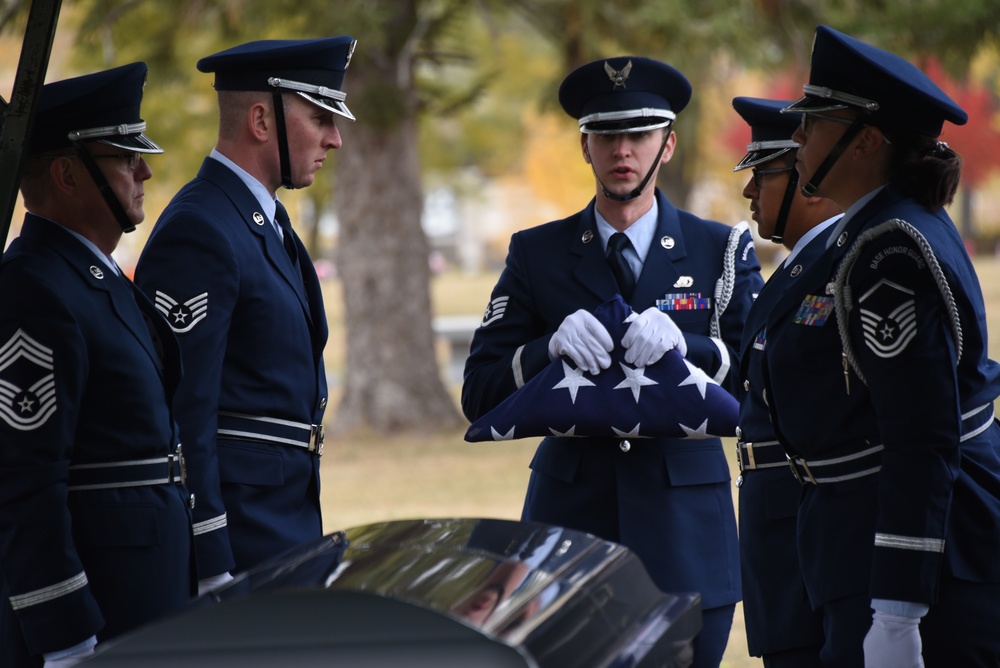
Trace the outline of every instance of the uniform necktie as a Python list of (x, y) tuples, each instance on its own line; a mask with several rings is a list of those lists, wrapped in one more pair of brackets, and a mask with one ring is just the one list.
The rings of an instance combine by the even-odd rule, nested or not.
[(625, 233), (617, 232), (610, 237), (608, 244), (607, 259), (619, 287), (620, 292), (627, 303), (631, 301), (632, 296), (635, 286), (635, 278), (631, 268), (623, 253), (626, 248), (631, 248), (631, 244)]
[(281, 228), (284, 247), (292, 262), (293, 266), (298, 267), (298, 262), (297, 251), (293, 240), (290, 220), (287, 211), (280, 201), (276, 201), (275, 220)]

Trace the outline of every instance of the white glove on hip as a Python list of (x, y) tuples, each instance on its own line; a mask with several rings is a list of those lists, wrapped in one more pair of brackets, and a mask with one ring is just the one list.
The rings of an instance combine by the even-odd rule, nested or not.
[(921, 652), (922, 646), (919, 631), (920, 617), (905, 617), (875, 610), (872, 625), (863, 642), (865, 668), (924, 668)]
[(562, 355), (568, 356), (578, 367), (593, 375), (599, 374), (602, 369), (607, 369), (611, 363), (610, 353), (614, 345), (610, 335), (605, 327), (592, 313), (582, 309), (571, 314), (564, 319), (549, 341), (548, 350), (550, 359), (555, 359)]
[(217, 588), (233, 580), (233, 577), (228, 571), (217, 575), (204, 578), (198, 581), (198, 597)]
[(97, 640), (95, 635), (80, 643), (70, 648), (63, 650), (44, 654), (44, 668), (68, 668), (76, 665), (88, 658), (94, 655), (94, 650)]
[(624, 357), (626, 363), (639, 367), (650, 365), (660, 360), (669, 349), (677, 348), (682, 356), (686, 356), (687, 346), (682, 332), (668, 315), (654, 306), (647, 309), (633, 319), (622, 340), (622, 344), (626, 351)]

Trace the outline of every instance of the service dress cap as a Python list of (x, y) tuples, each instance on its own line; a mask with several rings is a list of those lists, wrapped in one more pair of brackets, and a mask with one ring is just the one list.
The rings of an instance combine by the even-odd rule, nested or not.
[(345, 75), (356, 45), (356, 40), (349, 36), (337, 36), (328, 38), (295, 40), (263, 40), (246, 43), (203, 58), (196, 63), (199, 70), (206, 73), (215, 72), (215, 90), (248, 91), (272, 91), (276, 89), (290, 90), (312, 103), (352, 121), (356, 119), (345, 104), (346, 96), (342, 89)]
[(669, 126), (690, 101), (692, 88), (685, 76), (669, 65), (649, 58), (634, 56), (623, 56), (590, 62), (570, 72), (560, 85), (558, 99), (565, 112), (578, 120), (581, 133), (608, 134), (645, 131)]
[(888, 129), (898, 129), (933, 138), (940, 136), (945, 121), (960, 125), (967, 123), (968, 115), (924, 73), (905, 59), (860, 41), (821, 24), (816, 30), (813, 45), (809, 83), (804, 86), (804, 96), (785, 110), (794, 112), (813, 113), (841, 109), (859, 109), (869, 114), (870, 122)]
[(36, 155), (71, 147), (77, 142), (96, 141), (130, 151), (145, 153), (162, 153), (163, 149), (145, 136), (146, 122), (140, 118), (140, 105), (147, 74), (146, 63), (137, 62), (108, 70), (63, 80), (44, 85), (41, 91), (28, 150), (29, 154)]
[(732, 102), (733, 107), (751, 128), (751, 142), (747, 146), (747, 153), (732, 171), (737, 172), (771, 160), (791, 150), (797, 149), (799, 145), (790, 138), (800, 123), (800, 114), (782, 113), (782, 110), (790, 105), (791, 101), (746, 97), (735, 97)]

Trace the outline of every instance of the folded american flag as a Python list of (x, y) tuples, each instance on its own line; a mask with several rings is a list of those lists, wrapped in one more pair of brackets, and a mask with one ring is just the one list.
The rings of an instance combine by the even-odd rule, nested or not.
[(626, 364), (620, 343), (634, 314), (619, 296), (599, 306), (594, 315), (606, 327), (615, 343), (611, 366), (594, 377), (578, 368), (565, 356), (557, 359), (491, 411), (474, 422), (466, 432), (465, 440), (472, 442), (508, 440), (538, 436), (632, 438), (703, 438), (734, 435), (739, 413), (739, 403), (704, 372), (685, 360), (677, 350), (670, 350), (655, 364), (638, 368)]

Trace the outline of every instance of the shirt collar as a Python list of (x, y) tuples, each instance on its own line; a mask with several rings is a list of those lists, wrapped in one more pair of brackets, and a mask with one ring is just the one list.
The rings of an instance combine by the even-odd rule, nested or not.
[(843, 217), (844, 214), (838, 214), (815, 226), (806, 232), (797, 242), (783, 263), (788, 266), (798, 253), (803, 249), (824, 230), (834, 224)]
[[(629, 239), (641, 263), (644, 262), (657, 227), (658, 215), (658, 202), (653, 198), (652, 207), (623, 231)], [(600, 213), (595, 206), (594, 210), (598, 234), (602, 242), (602, 246), (606, 251), (609, 238), (617, 231)]]
[(264, 214), (269, 221), (274, 221), (276, 207), (275, 202), (275, 197), (256, 179), (230, 159), (216, 149), (213, 149), (209, 157), (216, 160), (224, 165), (234, 172), (241, 181), (245, 184), (260, 206)]
[(845, 211), (843, 216), (827, 240), (826, 245), (827, 248), (831, 247), (836, 240), (845, 228), (850, 219), (855, 215), (885, 187), (880, 185), (879, 187), (860, 198)]

